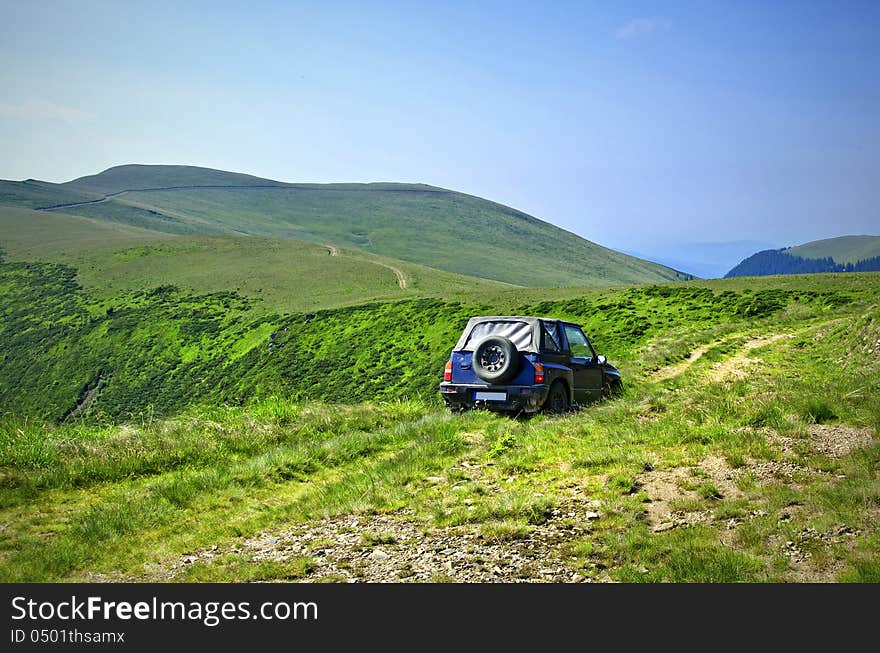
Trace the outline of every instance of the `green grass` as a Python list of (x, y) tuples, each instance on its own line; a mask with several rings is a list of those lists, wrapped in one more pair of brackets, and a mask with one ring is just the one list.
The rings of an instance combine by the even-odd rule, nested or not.
[(712, 527), (698, 526), (649, 536), (639, 530), (619, 536), (611, 543), (622, 563), (615, 574), (621, 582), (730, 583), (735, 582), (761, 582), (769, 579), (763, 561), (756, 556), (730, 549), (718, 541), (717, 532)]
[[(382, 302), (314, 311), (312, 315), (269, 313), (263, 303), (236, 291), (199, 294), (169, 285), (109, 294), (81, 287), (76, 269), (61, 264), (5, 261), (0, 265), (0, 409), (54, 419), (77, 418), (85, 407), (93, 420), (170, 414), (192, 404), (243, 402), (277, 396), (348, 403), (402, 397), (436, 399), (436, 384), (450, 348), (470, 315), (493, 313), (548, 314), (583, 323), (599, 349), (627, 375), (677, 361), (694, 346), (724, 338), (727, 344), (695, 363), (704, 367), (768, 325), (777, 331), (856, 309), (875, 295), (878, 275), (849, 275), (751, 287), (745, 281), (699, 282), (661, 286), (569, 290), (553, 293), (531, 290), (492, 290), (464, 297), (450, 292), (434, 298)], [(141, 255), (174, 258), (164, 243), (120, 250), (121, 264), (140, 261)], [(658, 414), (666, 410), (664, 395), (654, 395), (641, 410)], [(780, 419), (766, 403), (750, 421)], [(860, 346), (869, 347), (867, 331)]]
[(8, 260), (23, 261), (39, 260), (62, 263), (77, 268), (77, 281), (96, 297), (108, 299), (154, 286), (175, 286), (199, 294), (234, 291), (256, 302), (255, 307), (265, 312), (305, 312), (371, 301), (442, 295), (449, 297), (502, 290), (508, 286), (348, 249), (335, 248), (331, 257), (329, 247), (288, 239), (234, 236), (215, 237), (170, 235), (135, 227), (62, 214), (0, 207), (0, 242)]
[[(811, 564), (836, 569), (834, 578), (844, 581), (876, 581), (880, 489), (876, 473), (880, 452), (876, 444), (832, 462), (831, 475), (806, 478), (801, 485), (741, 483), (742, 497), (728, 497), (698, 463), (709, 454), (739, 457), (746, 465), (782, 457), (755, 421), (771, 402), (793, 430), (810, 426), (800, 410), (804, 402), (823, 400), (849, 425), (871, 425), (877, 391), (853, 392), (875, 381), (877, 360), (850, 345), (874, 333), (876, 310), (853, 310), (847, 318), (811, 319), (797, 327), (813, 348), (799, 347), (796, 337), (764, 352), (765, 367), (735, 388), (705, 381), (699, 360), (682, 374), (690, 381), (676, 386), (639, 381), (637, 372), (621, 397), (573, 414), (520, 421), (481, 412), (453, 416), (429, 403), (415, 401), (349, 406), (293, 402), (275, 397), (240, 408), (196, 408), (173, 419), (144, 419), (117, 425), (51, 424), (7, 417), (2, 429), (0, 511), (6, 528), (0, 535), (0, 578), (6, 581), (140, 578), (151, 569), (166, 569), (176, 581), (295, 580), (310, 578), (316, 561), (306, 555), (267, 561), (234, 550), (242, 538), (327, 516), (379, 512), (393, 514), (402, 507), (431, 528), (454, 528), (497, 546), (516, 543), (555, 518), (557, 508), (568, 505), (576, 488), (600, 505), (601, 518), (590, 522), (588, 532), (560, 545), (563, 564), (583, 575), (629, 582), (750, 582), (800, 579), (779, 546), (792, 539), (813, 556)], [(645, 472), (690, 465), (683, 491), (693, 487), (691, 498), (677, 502), (682, 510), (714, 515), (705, 521), (654, 534), (645, 522)], [(828, 377), (824, 362), (844, 347), (863, 369)], [(361, 535), (362, 547), (397, 544), (394, 531), (368, 530)], [(854, 532), (845, 539), (800, 541), (805, 528), (820, 533)], [(664, 396), (665, 409), (645, 419), (644, 402)], [(585, 520), (582, 512), (565, 519), (574, 526)], [(176, 568), (170, 565), (183, 556), (195, 559)], [(799, 379), (782, 385), (794, 369)]]
[[(200, 293), (164, 285), (106, 294), (83, 286), (75, 269), (57, 262), (0, 260), (0, 536), (0, 581), (150, 580), (312, 580), (318, 563), (311, 552), (274, 561), (254, 558), (240, 544), (248, 538), (352, 513), (384, 515), (389, 521), (360, 535), (359, 547), (400, 545), (392, 520), (415, 520), (426, 538), (444, 532), (501, 547), (526, 546), (535, 532), (562, 523), (578, 528), (558, 543), (559, 565), (594, 580), (698, 582), (784, 581), (813, 579), (875, 582), (880, 551), (877, 430), (880, 426), (879, 274), (834, 275), (573, 289), (491, 289), (476, 296), (457, 297), (444, 290), (435, 297), (376, 302), (301, 313), (267, 312), (254, 298), (235, 292)], [(451, 415), (440, 407), (435, 387), (444, 361), (468, 316), (491, 313), (547, 314), (582, 322), (601, 351), (624, 370), (622, 395), (569, 415), (521, 420), (480, 412)], [(874, 443), (837, 458), (821, 452), (811, 444), (811, 430), (822, 424), (873, 431)], [(677, 496), (668, 503), (688, 519), (671, 529), (655, 533), (649, 520), (652, 474), (674, 474)], [(119, 265), (174, 253), (178, 243), (210, 242), (172, 237), (115, 248)], [(714, 379), (716, 365), (745, 364), (742, 374)], [(677, 375), (654, 381), (654, 369), (684, 362)], [(812, 556), (797, 564), (787, 556), (786, 541)], [(705, 461), (728, 461), (730, 478), (715, 475)], [(779, 333), (791, 336), (748, 350), (744, 345)], [(87, 411), (72, 411), (87, 396), (92, 402)], [(707, 349), (702, 358), (686, 357), (697, 348)], [(452, 578), (438, 568), (437, 580)]]
[(229, 555), (216, 562), (209, 560), (197, 560), (187, 566), (178, 580), (182, 582), (209, 582), (214, 583), (223, 582), (288, 581), (297, 580), (308, 576), (314, 566), (313, 560), (308, 557), (302, 557), (290, 562), (262, 561), (255, 564), (241, 556)]
[(62, 185), (7, 182), (0, 188), (0, 205), (33, 208), (47, 205), (47, 192), (58, 191), (57, 205), (71, 201), (71, 193), (85, 193), (89, 198), (121, 190), (189, 186), (193, 188), (126, 192), (101, 202), (67, 207), (64, 211), (110, 223), (127, 224), (166, 233), (233, 234), (294, 239), (358, 250), (458, 274), (520, 285), (539, 286), (565, 286), (666, 281), (689, 278), (663, 266), (613, 251), (511, 208), (474, 196), (420, 184), (287, 184), (209, 169), (180, 166), (122, 166)]
[(280, 183), (248, 175), (192, 166), (156, 165), (123, 165), (111, 168), (95, 175), (86, 176), (61, 185), (64, 189), (73, 189), (98, 195), (104, 195), (132, 188), (148, 188), (195, 185), (219, 185), (256, 186)]
[(56, 184), (31, 180), (20, 182), (0, 180), (0, 205), (28, 209), (36, 207), (53, 205), (61, 203), (71, 203), (89, 201), (100, 198), (101, 194), (96, 194), (84, 189), (67, 188)]
[(25, 260), (53, 259), (68, 260), (84, 256), (91, 252), (107, 253), (119, 249), (165, 242), (172, 240), (173, 236), (128, 225), (112, 223), (60, 213), (34, 211), (29, 209), (0, 206), (0, 244), (8, 256)]

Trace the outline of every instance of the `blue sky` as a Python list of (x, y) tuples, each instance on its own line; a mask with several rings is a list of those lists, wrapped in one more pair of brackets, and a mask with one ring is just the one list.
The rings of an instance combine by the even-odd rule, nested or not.
[(511, 205), (605, 245), (646, 254), (671, 253), (679, 243), (758, 241), (779, 246), (850, 233), (880, 233), (880, 3), (834, 2), (408, 2), (186, 2), (0, 2), (0, 178), (64, 181), (123, 163), (168, 163), (202, 165), (290, 181), (412, 181), (453, 188)]

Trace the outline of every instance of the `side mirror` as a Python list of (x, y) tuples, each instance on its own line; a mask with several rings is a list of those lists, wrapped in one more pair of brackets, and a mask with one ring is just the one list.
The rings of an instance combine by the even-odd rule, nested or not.
[(605, 356), (606, 355), (598, 355), (597, 357), (597, 361), (599, 365), (603, 365), (605, 364), (607, 360)]

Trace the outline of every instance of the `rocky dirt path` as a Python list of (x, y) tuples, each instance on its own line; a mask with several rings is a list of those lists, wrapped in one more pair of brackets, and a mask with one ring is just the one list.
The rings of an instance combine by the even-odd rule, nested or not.
[[(774, 517), (781, 522), (790, 520), (800, 505), (787, 506), (776, 515), (770, 515), (762, 509), (754, 508), (737, 517), (719, 517), (715, 509), (708, 507), (696, 510), (688, 509), (688, 505), (700, 505), (696, 501), (709, 485), (718, 491), (714, 499), (738, 499), (747, 495), (740, 489), (739, 481), (747, 476), (760, 485), (785, 484), (796, 488), (806, 481), (823, 478), (833, 480), (828, 472), (801, 464), (795, 455), (805, 450), (833, 458), (841, 458), (874, 442), (873, 429), (836, 425), (813, 424), (803, 436), (781, 435), (770, 429), (762, 429), (767, 440), (780, 449), (784, 458), (775, 460), (747, 460), (743, 466), (733, 469), (724, 458), (709, 455), (694, 466), (645, 471), (638, 480), (639, 490), (647, 495), (646, 518), (649, 528), (656, 533), (701, 523), (722, 526), (721, 540), (729, 546), (734, 542), (736, 530), (740, 525), (754, 519)], [(830, 558), (818, 565), (812, 559), (811, 549), (817, 546), (835, 546), (852, 544), (859, 532), (842, 524), (837, 524), (824, 531), (804, 526), (793, 539), (776, 538), (771, 544), (788, 558), (790, 579), (796, 582), (834, 582), (841, 567), (840, 561)]]
[(306, 582), (518, 582), (593, 582), (566, 565), (565, 545), (572, 540), (590, 534), (594, 521), (601, 519), (600, 502), (581, 497), (552, 509), (544, 523), (523, 528), (521, 532), (503, 533), (495, 537), (484, 535), (470, 526), (436, 528), (406, 510), (383, 514), (353, 514), (331, 517), (279, 530), (265, 532), (229, 545), (211, 547), (186, 554), (151, 576), (150, 580), (171, 580), (194, 564), (209, 564), (225, 555), (243, 556), (252, 561), (292, 562), (308, 556), (313, 562), (311, 570), (302, 580)]
[[(194, 550), (150, 569), (140, 582), (172, 581), (186, 573), (191, 566), (218, 564), (231, 555), (253, 563), (268, 561), (287, 565), (308, 557), (310, 569), (299, 582), (498, 582), (521, 583), (548, 582), (610, 582), (610, 578), (601, 566), (591, 569), (588, 578), (572, 565), (566, 546), (570, 542), (587, 538), (604, 517), (603, 504), (578, 488), (547, 513), (545, 522), (516, 530), (486, 529), (487, 523), (440, 527), (408, 510), (376, 514), (348, 514), (324, 518)], [(654, 534), (703, 523), (719, 529), (721, 541), (734, 547), (738, 527), (756, 518), (790, 520), (800, 506), (788, 506), (772, 516), (757, 505), (734, 517), (722, 515), (706, 497), (704, 488), (709, 484), (718, 494), (708, 499), (727, 500), (749, 497), (739, 484), (745, 476), (760, 486), (782, 483), (795, 487), (814, 479), (834, 480), (830, 473), (799, 462), (796, 453), (806, 450), (838, 459), (874, 442), (873, 429), (836, 425), (810, 425), (805, 433), (782, 435), (766, 428), (760, 430), (783, 456), (774, 460), (749, 460), (735, 469), (721, 456), (709, 455), (693, 465), (644, 471), (637, 479), (638, 492), (645, 494), (645, 521)], [(778, 538), (770, 544), (789, 559), (789, 576), (800, 582), (834, 581), (841, 565), (832, 558), (818, 566), (809, 551), (817, 545), (850, 545), (860, 533), (840, 523), (821, 531), (805, 527), (792, 539)]]
[(709, 455), (694, 466), (645, 471), (638, 480), (640, 490), (648, 495), (647, 522), (657, 532), (692, 523), (712, 520), (711, 510), (697, 515), (686, 515), (684, 511), (675, 509), (675, 503), (699, 497), (698, 490), (688, 488), (710, 483), (720, 492), (718, 498), (738, 498), (744, 495), (736, 481), (747, 475), (761, 486), (780, 482), (797, 486), (798, 480), (830, 476), (828, 472), (803, 465), (796, 461), (797, 452), (808, 452), (841, 459), (856, 450), (870, 445), (874, 440), (872, 429), (838, 425), (812, 424), (803, 436), (781, 435), (769, 428), (759, 429), (770, 443), (780, 450), (782, 458), (774, 460), (747, 460), (743, 466), (733, 469), (724, 458)]

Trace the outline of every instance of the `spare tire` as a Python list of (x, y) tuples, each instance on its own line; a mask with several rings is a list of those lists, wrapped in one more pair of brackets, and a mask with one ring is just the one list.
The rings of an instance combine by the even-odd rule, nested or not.
[(472, 362), (475, 374), (480, 378), (490, 383), (502, 383), (513, 377), (519, 369), (520, 362), (517, 348), (507, 337), (491, 335), (478, 342), (474, 349)]

